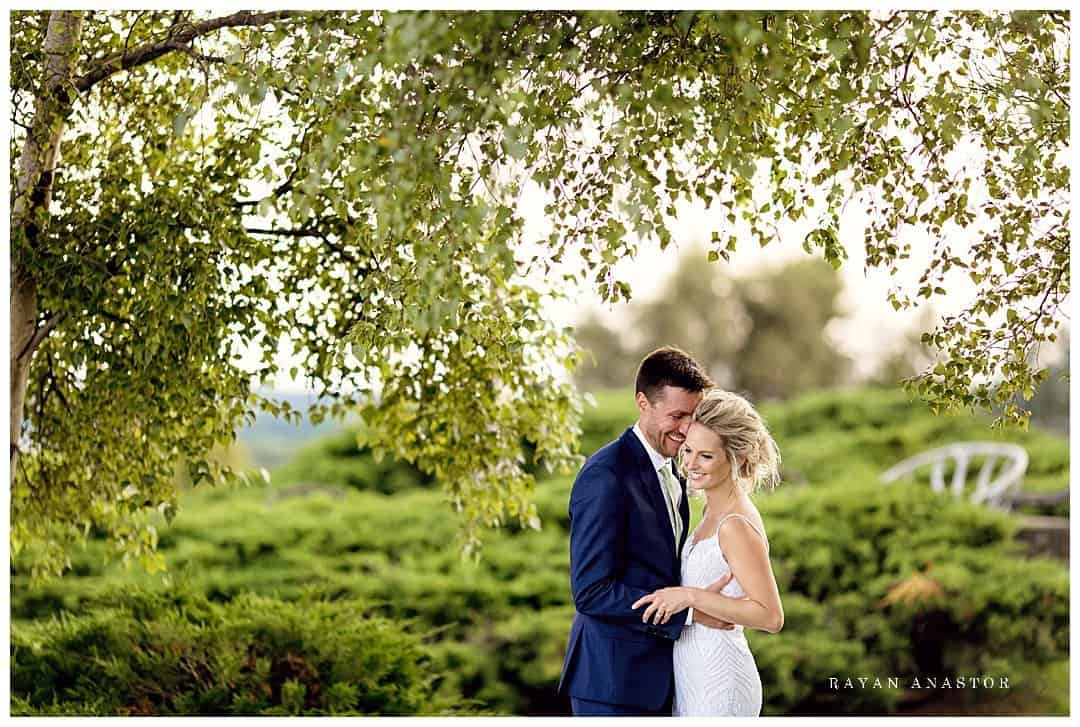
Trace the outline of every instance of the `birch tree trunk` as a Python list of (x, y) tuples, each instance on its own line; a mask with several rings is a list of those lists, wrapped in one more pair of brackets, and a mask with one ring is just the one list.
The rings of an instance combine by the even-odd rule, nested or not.
[(15, 197), (11, 212), (11, 239), (12, 243), (10, 309), (10, 477), (15, 476), (30, 367), (34, 352), (59, 320), (55, 316), (38, 326), (37, 284), (32, 272), (26, 268), (23, 258), (26, 249), (34, 246), (43, 226), (47, 222), (57, 159), (64, 126), (78, 92), (73, 84), (83, 20), (82, 12), (54, 11), (50, 16), (43, 48), (45, 58), (44, 75), (35, 100), (33, 120), (21, 150), (15, 184)]

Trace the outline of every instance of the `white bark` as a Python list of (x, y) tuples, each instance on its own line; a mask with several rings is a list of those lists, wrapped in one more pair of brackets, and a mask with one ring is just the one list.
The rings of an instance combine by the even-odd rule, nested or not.
[(77, 92), (73, 84), (83, 19), (82, 12), (55, 11), (51, 13), (43, 46), (44, 64), (39, 94), (35, 99), (34, 116), (20, 154), (15, 182), (15, 197), (11, 212), (11, 236), (13, 251), (11, 263), (10, 338), (10, 477), (15, 476), (30, 367), (34, 352), (57, 321), (56, 317), (38, 328), (37, 285), (32, 273), (22, 263), (19, 253), (20, 246), (33, 246), (48, 215), (52, 192), (53, 178), (65, 121), (71, 110)]

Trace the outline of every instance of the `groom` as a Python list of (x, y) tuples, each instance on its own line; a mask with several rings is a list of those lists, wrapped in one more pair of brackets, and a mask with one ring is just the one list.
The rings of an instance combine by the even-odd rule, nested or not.
[(680, 552), (687, 534), (690, 514), (683, 483), (672, 470), (672, 458), (679, 450), (702, 392), (714, 385), (695, 360), (678, 348), (666, 347), (650, 353), (640, 364), (636, 379), (637, 424), (589, 458), (575, 480), (570, 497), (570, 583), (576, 610), (558, 692), (570, 695), (574, 715), (670, 715), (674, 690), (672, 647), (685, 625), (691, 621), (718, 629), (733, 626), (689, 609), (673, 615), (666, 624), (643, 624), (641, 611), (630, 608), (637, 599), (661, 588), (680, 584)]

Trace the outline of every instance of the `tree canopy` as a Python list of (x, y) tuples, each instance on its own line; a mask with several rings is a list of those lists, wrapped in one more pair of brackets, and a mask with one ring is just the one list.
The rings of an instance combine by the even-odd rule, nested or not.
[[(909, 230), (924, 230), (936, 243), (919, 291), (889, 291), (897, 308), (943, 293), (949, 270), (969, 276), (978, 289), (971, 307), (926, 336), (942, 356), (912, 384), (936, 407), (987, 406), (1033, 390), (1044, 375), (1027, 364), (1029, 351), (1054, 334), (1057, 310), (1068, 292), (1068, 12), (385, 12), (21, 11), (11, 14), (12, 190), (11, 406), (12, 546), (38, 542), (41, 573), (63, 570), (65, 544), (96, 527), (153, 568), (156, 533), (141, 513), (175, 511), (172, 464), (187, 460), (195, 482), (229, 477), (204, 457), (257, 407), (300, 416), (253, 390), (252, 380), (274, 376), (277, 341), (287, 335), (304, 361), (304, 374), (336, 403), (313, 407), (314, 419), (361, 405), (375, 445), (408, 458), (443, 481), (472, 545), (481, 526), (513, 521), (537, 526), (523, 452), (557, 467), (571, 464), (580, 402), (566, 374), (579, 357), (568, 335), (545, 316), (545, 301), (562, 287), (589, 282), (612, 303), (632, 295), (614, 266), (644, 245), (670, 246), (678, 200), (701, 200), (717, 211), (711, 258), (724, 259), (736, 245), (775, 243), (782, 219), (811, 223), (803, 243), (837, 266), (845, 257), (836, 232), (845, 203), (867, 207), (866, 264), (897, 271), (910, 255)], [(530, 187), (543, 191), (550, 228), (539, 240), (526, 240), (520, 198)], [(245, 345), (262, 345), (265, 355), (255, 372), (242, 369), (235, 354)], [(1024, 412), (1010, 404), (1004, 416), (1023, 422)]]

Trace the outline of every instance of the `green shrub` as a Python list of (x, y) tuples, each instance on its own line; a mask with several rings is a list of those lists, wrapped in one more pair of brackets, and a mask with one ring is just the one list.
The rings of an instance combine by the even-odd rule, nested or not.
[[(1068, 656), (1068, 569), (1056, 560), (1025, 558), (1013, 537), (1017, 524), (1011, 516), (933, 493), (923, 487), (885, 486), (873, 483), (825, 487), (804, 487), (760, 499), (760, 508), (769, 531), (772, 562), (786, 611), (796, 604), (797, 619), (805, 617), (807, 599), (827, 614), (827, 640), (819, 636), (824, 622), (788, 621), (778, 637), (754, 632), (749, 637), (760, 665), (769, 667), (775, 691), (766, 688), (767, 703), (775, 713), (813, 713), (891, 709), (897, 695), (887, 690), (830, 691), (823, 676), (894, 675), (907, 684), (913, 676), (972, 674), (1008, 675), (1013, 668), (1051, 664)], [(802, 662), (792, 662), (784, 641), (794, 629)], [(828, 640), (850, 651), (841, 660), (823, 644)], [(803, 690), (797, 702), (789, 700)]]
[[(748, 634), (765, 683), (767, 714), (847, 712), (886, 713), (895, 708), (897, 696), (888, 690), (830, 692), (826, 678), (844, 673), (918, 674), (931, 667), (967, 671), (995, 663), (1043, 662), (1067, 655), (1067, 570), (1058, 562), (1020, 558), (1011, 537), (1016, 526), (1013, 517), (935, 495), (921, 488), (851, 481), (819, 486), (787, 487), (758, 498), (770, 537), (774, 567), (785, 603), (788, 623), (780, 634)], [(461, 695), (498, 714), (551, 714), (566, 710), (565, 700), (554, 694), (572, 616), (569, 590), (567, 533), (551, 518), (543, 530), (492, 533), (480, 564), (462, 562), (453, 543), (456, 525), (446, 514), (439, 493), (420, 491), (389, 497), (355, 492), (339, 503), (321, 495), (269, 504), (257, 490), (238, 490), (231, 507), (189, 500), (174, 524), (187, 535), (176, 539), (168, 554), (172, 575), (208, 598), (182, 606), (189, 620), (208, 622), (207, 609), (245, 598), (247, 590), (296, 604), (315, 599), (367, 604), (365, 613), (414, 624), (430, 641), (435, 689)], [(159, 578), (117, 569), (104, 578), (73, 578), (64, 582), (70, 591), (87, 587), (81, 608), (100, 608), (121, 601), (141, 620), (180, 606), (170, 601), (124, 594), (151, 588)], [(891, 590), (917, 573), (933, 579), (946, 597), (913, 605), (879, 606)], [(564, 511), (571, 479), (542, 481), (536, 494), (542, 511)], [(12, 615), (22, 615), (27, 603), (16, 589)], [(261, 547), (277, 538), (273, 553)]]
[(282, 487), (299, 483), (318, 483), (386, 494), (391, 494), (418, 487), (433, 487), (434, 479), (408, 463), (389, 456), (379, 459), (366, 447), (359, 444), (359, 430), (354, 426), (320, 438), (302, 448), (288, 463), (274, 470), (272, 477), (273, 485)]
[(247, 593), (227, 604), (213, 604), (201, 595), (171, 591), (132, 593), (113, 608), (12, 628), (12, 712), (18, 714), (150, 715), (425, 714), (448, 712), (459, 699), (445, 693), (435, 700), (430, 656), (419, 640), (399, 623), (366, 614), (362, 604), (354, 601), (288, 603)]
[(633, 425), (638, 417), (632, 388), (593, 392), (593, 396), (596, 406), (586, 405), (582, 422), (582, 431), (579, 450), (583, 455), (589, 456), (601, 447), (622, 435), (626, 428)]
[(898, 693), (887, 689), (840, 693), (828, 689), (830, 677), (851, 674), (887, 674), (896, 652), (885, 648), (870, 652), (863, 640), (849, 638), (843, 622), (833, 616), (835, 604), (816, 602), (798, 593), (782, 592), (786, 625), (778, 635), (746, 630), (763, 685), (763, 715), (856, 713), (887, 714), (894, 710)]
[[(1069, 485), (1068, 467), (1069, 451), (1067, 438), (1034, 428), (1027, 431), (990, 429), (990, 417), (965, 413), (934, 416), (921, 401), (910, 399), (903, 391), (886, 388), (855, 388), (813, 392), (787, 402), (764, 404), (761, 409), (783, 453), (785, 478), (790, 482), (826, 483), (857, 476), (868, 480), (904, 459), (947, 443), (963, 441), (986, 441), (1015, 443), (1025, 448), (1029, 456), (1029, 464), (1022, 486), (1023, 492), (1042, 493), (1066, 489)], [(1068, 516), (1068, 499), (1052, 507), (1023, 507), (1021, 512)]]

